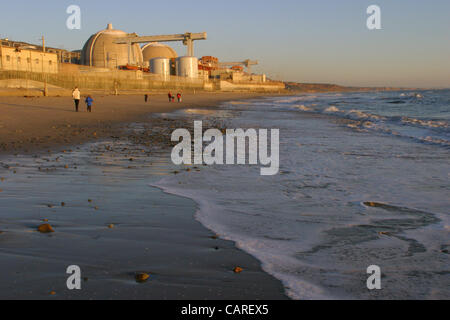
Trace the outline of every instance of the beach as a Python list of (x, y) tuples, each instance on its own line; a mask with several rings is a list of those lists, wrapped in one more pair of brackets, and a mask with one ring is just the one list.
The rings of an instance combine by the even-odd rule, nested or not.
[(183, 103), (168, 102), (167, 94), (150, 94), (148, 103), (144, 102), (144, 95), (122, 95), (118, 96), (106, 95), (93, 95), (94, 103), (92, 113), (87, 113), (83, 98), (80, 104), (80, 112), (76, 113), (73, 101), (70, 97), (0, 97), (0, 112), (2, 116), (0, 120), (0, 153), (31, 153), (35, 151), (46, 151), (56, 146), (73, 146), (87, 141), (120, 135), (123, 130), (123, 124), (142, 120), (151, 113), (165, 113), (184, 108), (195, 108), (210, 107), (229, 100), (249, 99), (261, 96), (263, 94), (251, 93), (189, 93), (183, 95)]
[[(99, 104), (92, 114), (73, 112), (70, 98), (41, 99), (28, 106), (45, 109), (46, 118), (14, 120), (23, 128), (32, 127), (23, 134), (30, 140), (30, 132), (48, 139), (24, 151), (23, 140), (17, 150), (9, 143), (0, 158), (0, 297), (15, 299), (285, 299), (448, 299), (449, 231), (448, 200), (449, 90), (425, 90), (418, 92), (362, 92), (305, 94), (274, 96), (221, 94), (185, 96), (185, 104), (169, 104), (164, 96), (153, 96), (145, 106), (143, 96), (93, 97)], [(173, 146), (169, 136), (177, 128), (192, 129), (194, 121), (201, 121), (204, 128), (280, 129), (280, 159), (279, 174), (261, 177), (261, 165), (173, 165), (170, 154)], [(66, 286), (66, 268), (72, 265), (80, 266), (82, 274), (82, 291), (69, 291)], [(378, 266), (382, 273), (380, 290), (368, 290), (368, 266)], [(6, 113), (17, 112), (16, 119), (25, 116), (28, 109), (7, 106)], [(36, 230), (43, 224), (49, 224), (55, 232), (42, 234)], [(10, 139), (16, 139), (9, 120), (2, 123), (8, 126)], [(143, 284), (135, 279), (141, 274), (149, 276)], [(26, 98), (14, 98), (17, 104), (26, 104)]]
[[(229, 100), (256, 98), (249, 94), (185, 94), (183, 103), (168, 103), (165, 95), (151, 95), (148, 103), (144, 103), (144, 96), (94, 96), (93, 113), (86, 113), (83, 107), (75, 114), (71, 98), (31, 98), (7, 97), (0, 100), (1, 123), (0, 130), (2, 153), (0, 159), (0, 299), (267, 299), (287, 299), (281, 282), (261, 270), (260, 261), (235, 247), (232, 241), (220, 240), (221, 236), (207, 229), (194, 219), (198, 206), (192, 199), (167, 194), (151, 184), (165, 176), (175, 175), (180, 171), (198, 174), (203, 168), (178, 168), (170, 162), (168, 143), (170, 131), (178, 126), (183, 126), (185, 120), (173, 121), (164, 117), (170, 112), (186, 108), (210, 108)], [(74, 264), (81, 268), (82, 290), (68, 290), (66, 268)], [(55, 231), (47, 234), (36, 231), (41, 224), (49, 224)], [(136, 276), (142, 273), (150, 276), (146, 283), (137, 283)], [(236, 267), (242, 268), (242, 272), (235, 272)]]

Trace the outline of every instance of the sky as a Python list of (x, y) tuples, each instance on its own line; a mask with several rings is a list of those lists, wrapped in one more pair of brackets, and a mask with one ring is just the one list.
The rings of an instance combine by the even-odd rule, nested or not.
[[(16, 0), (3, 3), (0, 13), (0, 38), (37, 43), (44, 34), (48, 46), (65, 48), (71, 50), (81, 49), (87, 39), (111, 22), (115, 28), (144, 35), (153, 35), (192, 32), (208, 32), (208, 41), (195, 41), (195, 55), (199, 57), (206, 55), (218, 56), (221, 61), (241, 61), (249, 58), (260, 61), (251, 71), (265, 73), (272, 79), (312, 83), (334, 83), (344, 85), (365, 86), (450, 87), (450, 0), (440, 0), (271, 0), (208, 0), (173, 0), (169, 1), (137, 0), (118, 1), (114, 0), (54, 0), (34, 1)], [(81, 30), (70, 30), (65, 26), (68, 15), (65, 11), (69, 5), (78, 5), (81, 9)], [(381, 30), (369, 30), (366, 25), (368, 7), (375, 4), (381, 8)], [(181, 55), (186, 55), (185, 47), (177, 43), (169, 43)]]

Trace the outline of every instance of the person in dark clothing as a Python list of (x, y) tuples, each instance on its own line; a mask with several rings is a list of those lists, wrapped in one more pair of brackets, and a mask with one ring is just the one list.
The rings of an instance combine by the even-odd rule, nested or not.
[(148, 97), (148, 94), (145, 94), (144, 98), (146, 103), (147, 103), (148, 99), (149, 95)]
[(85, 101), (85, 102), (87, 106), (87, 111), (90, 112), (92, 111), (92, 105), (93, 101), (94, 101), (90, 95), (88, 95)]
[(172, 93), (170, 92), (169, 91), (168, 96), (169, 102), (172, 102)]

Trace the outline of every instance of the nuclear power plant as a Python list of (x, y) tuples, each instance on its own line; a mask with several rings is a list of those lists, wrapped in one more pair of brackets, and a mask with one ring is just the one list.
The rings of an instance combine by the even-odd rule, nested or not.
[[(139, 35), (114, 28), (110, 22), (105, 29), (97, 32), (88, 38), (81, 50), (70, 52), (60, 49), (46, 48), (44, 43), (39, 47), (23, 43), (11, 42), (4, 38), (0, 43), (0, 70), (18, 70), (37, 73), (69, 74), (73, 77), (80, 77), (80, 82), (90, 87), (94, 86), (95, 78), (105, 78), (109, 80), (99, 81), (105, 86), (108, 81), (113, 81), (114, 89), (132, 87), (137, 89), (169, 87), (200, 88), (207, 90), (235, 91), (248, 90), (257, 90), (270, 91), (284, 89), (284, 83), (269, 81), (264, 74), (255, 74), (251, 72), (251, 66), (259, 64), (257, 60), (246, 59), (236, 62), (221, 62), (218, 57), (206, 56), (199, 58), (195, 57), (195, 42), (207, 40), (207, 33), (187, 33), (164, 35)], [(23, 63), (23, 56), (34, 56), (44, 54), (48, 64), (43, 60), (40, 68), (32, 64)], [(180, 42), (187, 48), (185, 52), (177, 52), (167, 43)], [(5, 56), (1, 52), (11, 52)], [(36, 59), (37, 63), (41, 63), (40, 59)], [(52, 79), (58, 76), (53, 75)]]

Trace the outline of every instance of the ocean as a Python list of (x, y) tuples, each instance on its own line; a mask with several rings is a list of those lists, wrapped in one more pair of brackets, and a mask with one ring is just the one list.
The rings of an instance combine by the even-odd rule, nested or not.
[[(203, 166), (199, 172), (166, 176), (151, 184), (169, 193), (193, 199), (198, 205), (196, 217), (201, 223), (225, 239), (234, 241), (239, 248), (252, 255), (260, 261), (264, 270), (282, 281), (289, 297), (297, 299), (450, 299), (450, 262), (448, 252), (450, 245), (450, 185), (449, 181), (450, 167), (450, 90), (425, 90), (425, 91), (304, 94), (293, 96), (264, 98), (247, 101), (236, 101), (223, 104), (217, 109), (189, 109), (162, 116), (176, 118), (190, 116), (196, 120), (218, 118), (226, 122), (229, 128), (263, 128), (280, 130), (280, 173), (274, 176), (260, 176), (260, 166), (242, 165), (223, 165)], [(366, 283), (368, 277), (367, 268), (372, 265), (380, 266), (382, 276), (382, 290), (368, 290)]]

